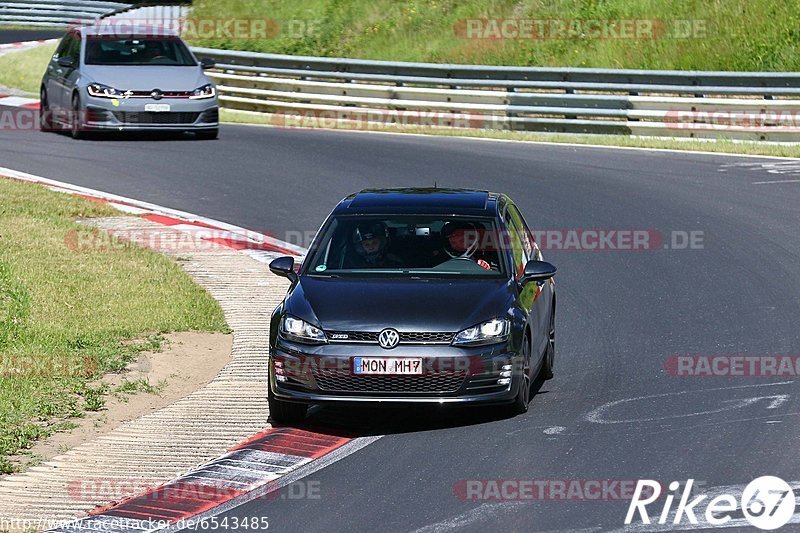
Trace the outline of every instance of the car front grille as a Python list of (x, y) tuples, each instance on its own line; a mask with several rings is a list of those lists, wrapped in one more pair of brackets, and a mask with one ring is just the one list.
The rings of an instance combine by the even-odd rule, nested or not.
[(359, 376), (334, 370), (315, 370), (314, 376), (320, 390), (332, 392), (376, 393), (450, 393), (458, 391), (464, 382), (465, 376), (464, 372), (432, 372), (422, 375), (381, 375)]
[(199, 116), (199, 112), (135, 112), (113, 111), (115, 118), (121, 122), (127, 124), (191, 124), (195, 122)]
[[(450, 344), (455, 333), (443, 332), (400, 332), (400, 344)], [(353, 342), (377, 344), (379, 332), (347, 331), (330, 331), (327, 336), (331, 342), (338, 343), (344, 343)]]
[(400, 342), (405, 343), (419, 343), (423, 344), (432, 343), (437, 343), (448, 344), (452, 341), (454, 334), (452, 333), (426, 332), (407, 332), (405, 333), (400, 333)]

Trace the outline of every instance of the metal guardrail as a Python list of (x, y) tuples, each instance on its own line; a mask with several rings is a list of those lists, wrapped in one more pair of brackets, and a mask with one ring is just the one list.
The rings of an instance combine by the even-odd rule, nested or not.
[(520, 67), (411, 63), (298, 56), (193, 48), (195, 55), (217, 61), (217, 69), (208, 73), (218, 84), (221, 105), (226, 108), (272, 114), (276, 124), (313, 124), (319, 120), (347, 119), (365, 124), (393, 121), (407, 124), (534, 131), (764, 140), (769, 141), (800, 141), (800, 73), (669, 71)]
[(131, 4), (116, 2), (88, 0), (13, 0), (0, 2), (0, 26), (5, 25), (62, 28), (72, 24), (86, 23), (111, 13), (130, 8)]

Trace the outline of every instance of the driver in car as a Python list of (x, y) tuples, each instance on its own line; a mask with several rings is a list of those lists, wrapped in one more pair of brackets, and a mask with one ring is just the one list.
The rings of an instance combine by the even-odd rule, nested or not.
[(447, 222), (442, 229), (442, 234), (445, 239), (445, 252), (450, 258), (470, 260), (475, 262), (480, 266), (488, 270), (499, 270), (498, 258), (496, 253), (488, 253), (480, 248), (483, 233), (476, 223), (468, 222), (456, 222)]
[(359, 225), (354, 232), (353, 239), (355, 250), (361, 261), (360, 268), (401, 268), (404, 264), (399, 257), (387, 252), (389, 241), (389, 234), (387, 226), (381, 222), (376, 222)]

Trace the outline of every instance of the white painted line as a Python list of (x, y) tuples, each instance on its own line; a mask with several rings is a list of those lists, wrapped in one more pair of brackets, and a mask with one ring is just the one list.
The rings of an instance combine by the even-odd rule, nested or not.
[(691, 394), (701, 394), (715, 391), (767, 387), (793, 384), (794, 381), (715, 388), (708, 389), (688, 390), (627, 398), (608, 402), (592, 410), (584, 416), (585, 420), (599, 424), (619, 424), (648, 422), (714, 414), (748, 406), (763, 400), (774, 400), (766, 407), (770, 409), (777, 408), (784, 400), (785, 395), (763, 396), (748, 398), (734, 399), (727, 401), (728, 405), (720, 408), (658, 417), (645, 417), (636, 419), (616, 420), (606, 420), (604, 414), (610, 409), (621, 404), (643, 400), (661, 398)]
[(800, 183), (800, 179), (795, 179), (791, 180), (780, 180), (766, 181), (754, 182), (751, 184), (755, 185), (772, 184), (793, 183)]
[(39, 101), (38, 99), (22, 97), (14, 96), (10, 96), (6, 97), (0, 97), (0, 106), (19, 107), (28, 104), (36, 103)]

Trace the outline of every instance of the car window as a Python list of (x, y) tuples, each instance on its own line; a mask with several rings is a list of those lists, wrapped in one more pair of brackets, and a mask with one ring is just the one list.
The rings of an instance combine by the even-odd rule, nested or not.
[(121, 39), (101, 37), (88, 37), (86, 51), (86, 63), (92, 65), (158, 65), (181, 66), (196, 66), (197, 64), (184, 42), (177, 38), (166, 38), (162, 37), (152, 38), (143, 37), (139, 38)]
[(355, 275), (388, 274), (423, 277), (428, 276), (504, 276), (506, 271), (498, 239), (498, 229), (492, 218), (425, 215), (369, 216), (348, 216), (336, 216), (331, 219), (313, 245), (313, 250), (305, 264), (309, 275)]
[(521, 276), (524, 270), (525, 265), (530, 257), (529, 249), (524, 243), (528, 241), (522, 226), (522, 222), (520, 217), (514, 206), (509, 204), (505, 212), (504, 219), (507, 229), (508, 234), (506, 239), (513, 255), (513, 266), (514, 272), (517, 278)]
[(520, 242), (528, 259), (534, 259), (536, 255), (532, 235), (524, 219), (516, 206), (512, 204), (508, 204), (508, 213), (515, 226), (519, 229), (519, 234)]
[(67, 56), (71, 58), (77, 66), (80, 62), (80, 57), (81, 39), (79, 34), (76, 34), (67, 52)]
[(63, 38), (58, 47), (53, 57), (57, 59), (67, 56), (70, 48), (73, 44), (74, 40), (73, 34), (68, 34)]

